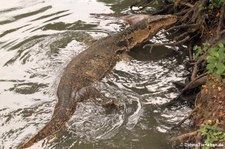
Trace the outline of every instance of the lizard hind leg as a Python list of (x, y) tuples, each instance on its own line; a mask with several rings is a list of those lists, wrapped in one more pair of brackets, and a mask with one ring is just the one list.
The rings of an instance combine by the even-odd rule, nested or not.
[(117, 109), (117, 110), (121, 109), (122, 105), (121, 104), (118, 100), (114, 100), (107, 97), (103, 94), (99, 92), (99, 90), (92, 86), (87, 86), (89, 87), (85, 87), (80, 90), (76, 93), (76, 101), (81, 102), (86, 100), (87, 99), (92, 100), (95, 104), (103, 107), (109, 109)]
[(120, 100), (117, 100), (111, 99), (102, 94), (101, 95), (99, 98), (93, 98), (93, 100), (95, 103), (96, 104), (101, 106), (105, 108), (110, 110), (113, 109), (119, 110), (124, 106), (118, 101)]

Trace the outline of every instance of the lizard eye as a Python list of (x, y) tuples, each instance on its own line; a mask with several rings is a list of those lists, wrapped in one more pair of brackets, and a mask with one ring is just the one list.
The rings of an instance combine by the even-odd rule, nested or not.
[(116, 54), (120, 55), (125, 51), (123, 50), (120, 50), (116, 51)]
[(121, 47), (125, 47), (129, 45), (128, 44), (127, 40), (122, 40), (118, 42), (117, 45), (117, 46)]
[(128, 43), (130, 44), (134, 41), (133, 38), (134, 37), (132, 37), (128, 39)]

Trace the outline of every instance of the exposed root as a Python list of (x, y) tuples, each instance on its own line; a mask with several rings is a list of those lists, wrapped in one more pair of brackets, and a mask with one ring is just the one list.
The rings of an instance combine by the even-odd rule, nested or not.
[(151, 47), (152, 50), (152, 47), (157, 46), (166, 46), (164, 45), (170, 46), (174, 46), (179, 45), (189, 40), (191, 38), (188, 36), (182, 40), (176, 42), (170, 43), (160, 43), (156, 44), (158, 43), (154, 44), (147, 44), (143, 46), (143, 48), (147, 47)]
[(225, 2), (221, 8), (220, 12), (220, 16), (218, 25), (217, 30), (217, 34), (219, 34), (224, 27), (225, 15)]
[(178, 12), (174, 13), (174, 15), (178, 16), (182, 16), (188, 12), (189, 10), (190, 9), (186, 9), (186, 8)]
[(191, 8), (195, 5), (190, 4), (192, 3), (182, 1), (180, 0), (176, 0), (175, 5), (174, 3), (175, 7), (180, 5), (183, 6), (190, 7)]
[(205, 8), (207, 4), (208, 0), (201, 0), (203, 1), (199, 1), (195, 3), (194, 7), (190, 8), (189, 10), (184, 16), (181, 20), (183, 22), (199, 23), (203, 24), (202, 23), (204, 22), (204, 18), (205, 18), (201, 8)]
[[(194, 143), (199, 144), (201, 143), (201, 137), (202, 139), (201, 134), (202, 133), (197, 133), (197, 134), (195, 138), (196, 142)], [(201, 147), (197, 145), (195, 148), (196, 149), (200, 149)]]
[(203, 77), (195, 79), (187, 84), (184, 89), (182, 89), (181, 93), (182, 95), (185, 91), (190, 90), (205, 84), (207, 79), (207, 76), (203, 76)]
[(181, 126), (186, 120), (190, 119), (193, 115), (198, 109), (198, 107), (197, 107), (191, 111), (189, 115), (182, 120), (177, 124), (170, 129), (172, 130), (176, 128)]
[[(192, 34), (192, 31), (189, 31), (185, 32), (182, 34), (174, 38), (175, 41), (181, 41), (188, 37), (191, 32)], [(185, 42), (187, 41), (186, 39)]]
[(198, 130), (191, 132), (187, 133), (174, 137), (169, 140), (172, 142), (177, 141), (181, 142), (181, 143), (190, 138), (198, 135), (199, 131), (200, 130)]
[(205, 54), (201, 56), (200, 56), (194, 65), (193, 71), (192, 72), (191, 79), (192, 81), (195, 80), (196, 77), (199, 69), (198, 68), (200, 64), (201, 63), (205, 60), (206, 54)]
[(220, 38), (224, 33), (225, 35), (225, 30), (223, 30), (218, 34), (220, 34)]
[(225, 30), (223, 30), (225, 27), (225, 22), (224, 24), (225, 20), (225, 2), (221, 8), (220, 12), (220, 16), (219, 21), (217, 28), (217, 35), (216, 39), (219, 40), (225, 32)]
[(193, 56), (192, 47), (193, 49), (192, 41), (190, 41), (188, 45), (188, 52), (189, 60), (192, 61), (193, 60)]
[(180, 24), (182, 25), (174, 26), (172, 27), (167, 30), (167, 31), (178, 30), (176, 29), (190, 28), (195, 28), (199, 26), (199, 24)]

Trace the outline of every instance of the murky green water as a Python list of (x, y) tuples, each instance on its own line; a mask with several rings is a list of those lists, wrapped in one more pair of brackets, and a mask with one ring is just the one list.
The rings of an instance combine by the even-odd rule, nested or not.
[[(125, 12), (129, 11), (128, 7), (132, 2), (132, 0), (0, 0), (0, 119), (0, 149), (16, 148), (17, 145), (38, 132), (50, 119), (55, 105), (57, 101), (56, 92), (59, 80), (64, 68), (71, 59), (88, 46), (85, 41), (92, 37), (97, 39), (113, 32), (118, 32), (123, 27), (117, 23), (118, 19), (107, 17), (95, 17), (89, 13), (102, 13)], [(160, 105), (167, 102), (176, 96), (176, 92), (173, 88), (171, 81), (182, 80), (183, 67), (179, 62), (180, 58), (182, 54), (171, 48), (154, 48), (150, 53), (148, 48), (144, 49), (138, 47), (130, 54), (134, 59), (129, 62), (122, 61), (117, 64), (112, 73), (107, 76), (98, 83), (98, 87), (108, 96), (121, 101), (125, 106), (124, 110), (118, 112), (114, 111), (107, 111), (101, 107), (89, 102), (81, 103), (74, 115), (68, 123), (68, 128), (63, 130), (57, 135), (39, 142), (31, 147), (35, 149), (39, 148), (92, 149), (168, 149), (172, 146), (166, 141), (170, 138), (169, 130), (173, 124), (179, 121), (183, 116), (187, 108), (183, 106), (179, 110), (173, 109), (161, 109)], [(164, 34), (160, 33), (151, 41), (158, 41), (167, 40)]]

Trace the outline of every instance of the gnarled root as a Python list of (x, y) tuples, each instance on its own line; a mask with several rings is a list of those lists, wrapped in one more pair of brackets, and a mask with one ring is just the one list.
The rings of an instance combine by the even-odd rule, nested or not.
[(199, 132), (199, 130), (198, 130), (191, 132), (187, 133), (174, 137), (170, 139), (171, 142), (176, 141), (182, 142), (181, 143), (190, 138), (197, 135)]

